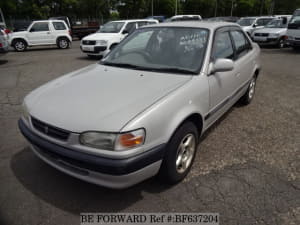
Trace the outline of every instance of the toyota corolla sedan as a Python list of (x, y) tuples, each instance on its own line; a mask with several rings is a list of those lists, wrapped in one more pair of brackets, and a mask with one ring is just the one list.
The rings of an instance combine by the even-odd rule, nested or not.
[(183, 180), (192, 167), (200, 137), (213, 123), (238, 101), (246, 105), (252, 101), (258, 76), (260, 71), (260, 50), (257, 44), (252, 42), (239, 25), (221, 22), (176, 22), (154, 25), (140, 28), (126, 38), (104, 58), (98, 63), (65, 75), (38, 88), (25, 97), (23, 105), (23, 114), (19, 122), (19, 127), (35, 154), (47, 163), (63, 172), (88, 182), (112, 188), (125, 188), (157, 175), (164, 182), (174, 184)]

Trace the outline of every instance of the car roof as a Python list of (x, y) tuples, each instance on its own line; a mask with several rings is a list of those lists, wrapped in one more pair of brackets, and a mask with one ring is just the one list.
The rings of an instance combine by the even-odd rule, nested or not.
[(149, 21), (153, 21), (158, 22), (158, 20), (154, 19), (131, 19), (127, 20), (121, 20), (109, 21), (112, 22), (138, 22)]
[(60, 20), (56, 19), (57, 20), (35, 20), (31, 22), (66, 22), (64, 20)]
[(215, 30), (222, 27), (233, 26), (237, 27), (241, 28), (240, 27), (238, 24), (234, 23), (220, 21), (178, 21), (174, 22), (167, 22), (153, 25), (149, 25), (146, 27), (181, 27), (198, 28), (202, 28), (211, 30)]

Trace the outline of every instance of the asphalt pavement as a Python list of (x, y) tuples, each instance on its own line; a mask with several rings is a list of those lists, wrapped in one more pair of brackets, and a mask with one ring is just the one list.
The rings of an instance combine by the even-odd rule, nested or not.
[(162, 185), (154, 178), (125, 190), (111, 190), (81, 181), (60, 172), (44, 163), (32, 153), (17, 127), (17, 121), (21, 114), (21, 106), (24, 96), (32, 90), (49, 81), (64, 74), (97, 62), (97, 60), (89, 58), (79, 50), (79, 42), (75, 41), (71, 49), (61, 50), (54, 47), (46, 48), (34, 48), (22, 53), (12, 52), (0, 57), (0, 221), (1, 225), (79, 224), (79, 213), (84, 212), (213, 212), (220, 213), (221, 225), (251, 225), (255, 224), (282, 225), (296, 225), (300, 224), (300, 116), (300, 52), (296, 52), (289, 48), (281, 49), (264, 48), (261, 55), (263, 69), (258, 81), (255, 98), (249, 106), (243, 107), (237, 104), (212, 127), (202, 138), (192, 170), (184, 181), (174, 186)]

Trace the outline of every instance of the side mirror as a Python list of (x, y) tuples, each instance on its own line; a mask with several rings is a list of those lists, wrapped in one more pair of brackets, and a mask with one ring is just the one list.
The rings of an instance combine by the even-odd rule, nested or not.
[(213, 74), (219, 72), (223, 72), (232, 71), (234, 68), (234, 62), (230, 59), (220, 58), (222, 59), (217, 59), (215, 62), (210, 64), (210, 73), (208, 74)]
[(130, 32), (128, 30), (124, 30), (123, 29), (122, 34), (128, 34)]
[(31, 28), (29, 32), (34, 32), (36, 30), (33, 28)]
[(258, 26), (256, 23), (254, 24), (253, 25), (254, 28)]

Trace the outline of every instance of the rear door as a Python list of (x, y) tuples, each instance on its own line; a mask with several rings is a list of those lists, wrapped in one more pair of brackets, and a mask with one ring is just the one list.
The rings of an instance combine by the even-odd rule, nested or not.
[(237, 81), (236, 89), (236, 93), (241, 88), (246, 85), (247, 87), (247, 82), (251, 79), (255, 62), (255, 58), (254, 54), (251, 54), (252, 50), (252, 48), (251, 44), (249, 40), (246, 36), (243, 31), (242, 31), (238, 28), (233, 28), (230, 32), (232, 38), (233, 44), (235, 51), (235, 55), (234, 60), (236, 69), (239, 71), (236, 75), (236, 83)]

